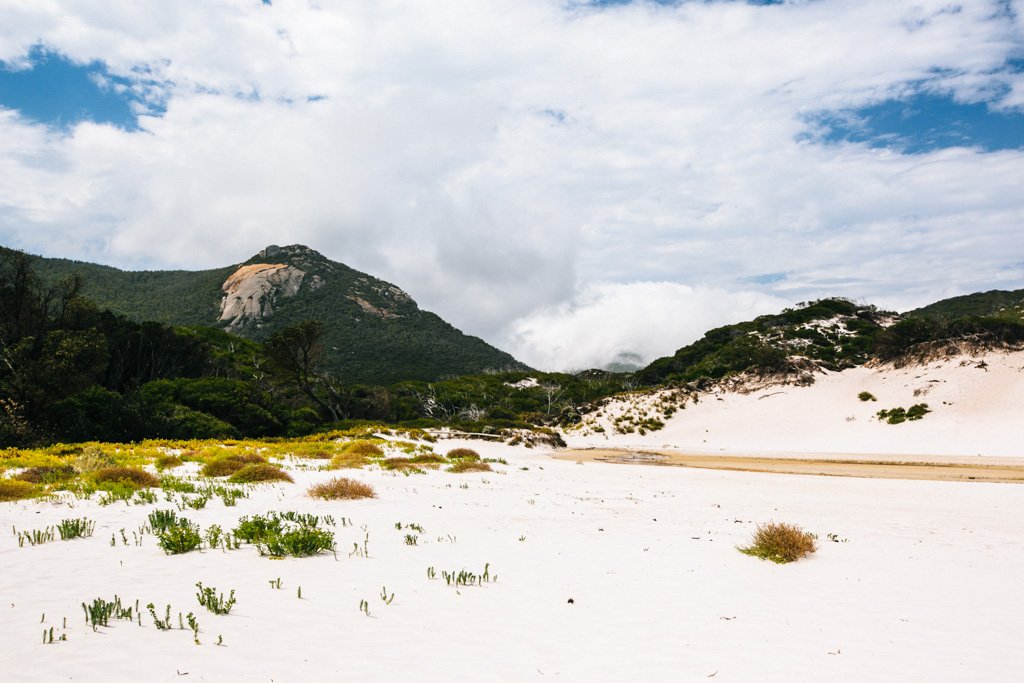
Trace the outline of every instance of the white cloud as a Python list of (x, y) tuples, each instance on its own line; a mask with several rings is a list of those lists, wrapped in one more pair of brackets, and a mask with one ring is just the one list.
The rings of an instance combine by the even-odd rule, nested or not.
[[(462, 329), (500, 344), (516, 329), (515, 349), (545, 366), (594, 364), (643, 335), (589, 341), (586, 354), (560, 339), (583, 340), (604, 312), (613, 317), (636, 302), (720, 298), (721, 320), (742, 318), (770, 299), (752, 299), (751, 288), (787, 301), (837, 294), (903, 306), (965, 291), (1021, 284), (1024, 153), (948, 150), (911, 157), (850, 144), (827, 147), (798, 140), (810, 112), (876, 103), (924, 79), (968, 99), (1014, 79), (999, 71), (1022, 42), (1018, 19), (997, 13), (999, 2), (965, 2), (953, 13), (945, 0), (879, 3), (827, 0), (763, 7), (734, 3), (635, 4), (597, 12), (556, 0), (312, 3), (302, 0), (198, 2), (14, 0), (0, 9), (0, 58), (17, 60), (38, 41), (82, 61), (102, 59), (120, 76), (144, 64), (169, 98), (165, 116), (143, 120), (139, 134), (84, 123), (64, 137), (0, 111), (0, 243), (52, 255), (90, 259), (125, 267), (212, 267), (242, 260), (269, 243), (305, 243), (340, 261), (392, 281)], [(663, 325), (644, 354), (669, 352), (703, 329)], [(786, 279), (755, 286), (749, 277), (786, 272)], [(540, 330), (541, 323), (562, 330), (557, 338)]]
[(505, 348), (531, 366), (547, 370), (596, 368), (620, 359), (645, 364), (699, 338), (709, 329), (779, 310), (786, 304), (784, 300), (754, 291), (730, 291), (665, 282), (635, 282), (630, 284), (594, 283), (586, 286), (568, 302), (536, 311), (514, 322), (504, 334)]

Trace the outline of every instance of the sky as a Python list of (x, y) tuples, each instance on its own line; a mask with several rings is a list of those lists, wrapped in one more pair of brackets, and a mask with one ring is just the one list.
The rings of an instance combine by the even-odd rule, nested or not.
[(0, 245), (131, 269), (210, 268), (244, 261), (268, 244), (300, 244), (401, 286), (428, 310), (539, 368), (564, 370), (652, 360), (698, 338), (708, 329), (824, 296), (842, 296), (900, 311), (970, 291), (1024, 288), (1024, 0), (760, 0), (497, 0), (409, 2), (397, 0), (105, 0), (6, 0), (0, 7)]

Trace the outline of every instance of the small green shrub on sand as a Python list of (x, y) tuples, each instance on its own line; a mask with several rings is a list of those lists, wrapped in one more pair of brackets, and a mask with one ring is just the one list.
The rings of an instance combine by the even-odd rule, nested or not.
[(479, 454), (475, 450), (467, 448), (455, 448), (446, 454), (449, 460), (479, 461), (481, 459)]
[(453, 473), (480, 472), (489, 472), (493, 470), (487, 462), (479, 462), (468, 460), (458, 460), (446, 471)]
[(39, 491), (35, 485), (29, 482), (11, 479), (4, 479), (0, 478), (0, 502), (6, 502), (32, 498), (38, 495)]
[(202, 540), (198, 526), (185, 519), (177, 519), (175, 523), (162, 531), (156, 532), (159, 547), (169, 554), (182, 554), (197, 549), (200, 545)]
[(275, 535), (271, 535), (255, 544), (260, 554), (275, 557), (291, 556), (296, 557), (308, 557), (324, 551), (334, 551), (334, 534), (328, 531), (312, 527), (301, 526)]
[(816, 551), (816, 538), (813, 534), (803, 531), (800, 527), (785, 523), (772, 523), (757, 526), (751, 545), (738, 548), (742, 553), (779, 563), (787, 563), (795, 561)]
[(339, 477), (313, 485), (307, 491), (309, 496), (326, 500), (372, 498), (376, 497), (374, 489), (369, 485), (355, 480)]
[(268, 463), (253, 463), (245, 466), (233, 474), (228, 480), (233, 483), (253, 483), (275, 481), (279, 481), (294, 482), (293, 478), (287, 473), (275, 466)]
[(927, 404), (923, 403), (912, 405), (908, 410), (901, 407), (880, 410), (877, 414), (878, 419), (886, 422), (889, 424), (899, 424), (908, 421), (914, 421), (922, 419), (925, 415), (931, 411)]
[(105, 484), (110, 483), (129, 484), (137, 488), (152, 488), (160, 486), (160, 480), (154, 475), (139, 468), (125, 467), (108, 467), (93, 471), (91, 477), (96, 484)]
[(872, 393), (865, 391), (861, 391), (858, 395), (859, 400), (863, 402), (872, 401), (877, 401), (877, 399)]

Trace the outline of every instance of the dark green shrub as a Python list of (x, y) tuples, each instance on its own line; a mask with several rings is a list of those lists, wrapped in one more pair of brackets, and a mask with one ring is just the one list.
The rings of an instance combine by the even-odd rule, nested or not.
[(877, 401), (877, 399), (872, 393), (865, 391), (861, 391), (858, 395), (859, 400), (863, 402), (872, 401)]

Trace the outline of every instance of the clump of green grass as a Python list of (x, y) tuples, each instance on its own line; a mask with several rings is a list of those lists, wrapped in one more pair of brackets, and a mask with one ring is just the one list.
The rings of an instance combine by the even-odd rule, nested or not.
[(98, 447), (94, 446), (86, 446), (76, 458), (74, 463), (75, 469), (81, 472), (89, 472), (115, 466), (116, 462), (115, 458), (110, 454), (105, 452)]
[(154, 488), (160, 486), (160, 480), (154, 475), (141, 469), (132, 467), (107, 467), (94, 470), (91, 475), (92, 480), (98, 485), (109, 484), (127, 484), (137, 488)]
[(737, 548), (743, 553), (778, 563), (787, 563), (795, 561), (816, 551), (816, 536), (792, 524), (771, 522), (757, 527), (750, 546)]
[(166, 454), (157, 457), (154, 462), (155, 466), (159, 471), (163, 471), (167, 469), (172, 469), (182, 465), (184, 461), (179, 456), (170, 454)]
[(15, 479), (35, 484), (49, 484), (60, 483), (71, 479), (75, 476), (76, 472), (73, 466), (69, 465), (62, 465), (60, 466), (42, 466), (29, 468), (14, 476)]
[(225, 600), (223, 593), (217, 594), (216, 589), (212, 587), (204, 587), (201, 582), (197, 582), (196, 586), (199, 590), (197, 597), (200, 605), (205, 607), (211, 612), (218, 615), (222, 615), (229, 614), (236, 601), (233, 588), (230, 592), (228, 599)]
[(339, 477), (313, 485), (307, 490), (307, 494), (311, 497), (327, 500), (348, 499), (373, 498), (377, 496), (372, 486), (352, 479)]
[(78, 519), (64, 519), (56, 525), (57, 530), (60, 534), (61, 540), (69, 540), (79, 538), (92, 537), (95, 526), (95, 522), (86, 518)]
[(446, 454), (449, 460), (480, 461), (480, 455), (475, 450), (467, 448), (454, 448)]
[(232, 475), (248, 465), (266, 463), (265, 458), (253, 453), (237, 453), (215, 458), (207, 462), (202, 469), (202, 475), (212, 477), (220, 477)]
[(858, 394), (858, 399), (863, 402), (872, 401), (877, 401), (877, 399), (871, 392), (863, 391)]
[(149, 526), (154, 533), (165, 531), (178, 523), (177, 513), (173, 510), (154, 510), (148, 516)]
[(268, 463), (255, 463), (244, 466), (229, 477), (229, 481), (233, 483), (252, 483), (276, 481), (294, 482), (293, 478), (281, 469)]
[(270, 512), (266, 516), (260, 515), (239, 518), (239, 526), (232, 531), (235, 538), (254, 544), (261, 555), (276, 557), (290, 556), (303, 557), (317, 554), (322, 551), (331, 551), (335, 549), (333, 533), (319, 527), (321, 518), (317, 516), (287, 512), (283, 513)]
[(286, 556), (303, 557), (311, 556), (324, 551), (334, 551), (334, 533), (325, 530), (312, 527), (300, 526), (278, 534), (269, 536), (264, 540), (255, 544), (260, 554), (272, 557), (282, 557)]
[(33, 484), (29, 482), (13, 479), (0, 478), (0, 502), (7, 502), (32, 498), (38, 496), (40, 492), (38, 488)]
[(458, 460), (449, 467), (447, 471), (453, 473), (480, 472), (489, 472), (493, 470), (487, 462), (478, 462), (470, 460)]

